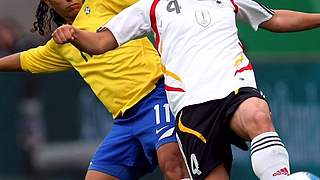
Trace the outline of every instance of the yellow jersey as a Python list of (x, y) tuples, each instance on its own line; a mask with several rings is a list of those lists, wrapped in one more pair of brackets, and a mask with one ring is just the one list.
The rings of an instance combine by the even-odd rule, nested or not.
[[(71, 44), (58, 45), (51, 38), (44, 46), (40, 46), (20, 53), (20, 58), (21, 66), (24, 71), (35, 73), (57, 72), (67, 70), (73, 68), (78, 72), (89, 85), (93, 91), (115, 118), (124, 113), (128, 109), (135, 105), (140, 100), (153, 90), (157, 81), (162, 77), (160, 61), (160, 57), (149, 40), (144, 38), (128, 42), (116, 49), (101, 55), (90, 55), (80, 51)], [(138, 0), (86, 0), (83, 5), (73, 24), (76, 27), (90, 31), (94, 31), (108, 21), (122, 10), (136, 2)]]

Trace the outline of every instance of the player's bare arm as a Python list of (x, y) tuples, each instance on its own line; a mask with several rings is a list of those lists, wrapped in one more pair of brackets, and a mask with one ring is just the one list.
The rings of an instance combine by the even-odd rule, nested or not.
[(0, 58), (0, 71), (22, 71), (22, 69), (20, 63), (20, 57), (19, 53), (17, 53), (12, 55), (11, 55)]
[(275, 15), (269, 20), (259, 25), (263, 28), (274, 32), (293, 32), (306, 30), (318, 27), (320, 26), (320, 14), (315, 14), (299, 12), (295, 11), (285, 10), (275, 10)]
[(79, 49), (89, 54), (95, 55), (96, 54), (101, 54), (107, 51), (114, 49), (118, 47), (118, 44), (113, 35), (108, 29), (95, 33), (97, 32), (90, 32), (82, 30), (76, 28), (71, 25), (63, 25), (55, 30), (52, 35), (53, 38), (56, 43), (61, 44), (67, 43), (71, 43)]

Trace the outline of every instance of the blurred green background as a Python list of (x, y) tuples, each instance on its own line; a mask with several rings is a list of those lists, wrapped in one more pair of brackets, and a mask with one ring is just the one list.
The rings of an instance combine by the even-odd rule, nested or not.
[[(0, 118), (1, 122), (0, 131), (0, 179), (83, 179), (90, 156), (104, 135), (112, 125), (112, 118), (95, 97), (91, 91), (76, 72), (70, 71), (57, 74), (33, 75), (22, 73), (0, 73)], [(254, 66), (258, 86), (265, 94), (272, 109), (273, 119), (277, 129), (290, 154), (292, 171), (308, 171), (320, 175), (320, 79), (319, 73), (320, 65), (320, 48), (318, 44), (320, 35), (320, 29), (303, 32), (282, 34), (271, 33), (264, 30), (259, 30), (255, 33), (248, 25), (239, 24), (239, 34), (246, 51)], [(234, 164), (232, 172), (232, 179), (239, 180), (257, 179), (252, 172), (249, 153), (234, 149)], [(295, 1), (291, 0), (281, 1), (259, 0), (272, 9), (282, 8), (310, 12), (320, 12), (320, 4), (317, 0)], [(31, 157), (31, 162), (35, 161), (36, 169), (28, 169), (30, 160), (25, 150), (28, 144), (24, 134), (40, 146), (36, 151), (36, 157)], [(161, 174), (157, 171), (143, 179), (162, 179)], [(26, 116), (37, 119), (32, 121), (36, 125), (26, 125)], [(27, 110), (31, 102), (39, 105), (39, 109)], [(26, 103), (25, 99), (32, 100)]]

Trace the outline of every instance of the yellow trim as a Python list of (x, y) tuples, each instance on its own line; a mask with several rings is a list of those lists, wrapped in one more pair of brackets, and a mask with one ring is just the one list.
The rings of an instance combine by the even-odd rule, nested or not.
[(182, 82), (181, 78), (179, 76), (172, 72), (167, 70), (163, 64), (161, 64), (161, 69), (164, 74), (169, 76), (173, 78), (178, 81)]
[(179, 117), (178, 126), (178, 127), (180, 131), (194, 135), (204, 142), (205, 144), (207, 141), (202, 134), (185, 126), (182, 124), (181, 120), (182, 112), (181, 112)]
[(235, 61), (235, 62), (234, 66), (238, 66), (240, 63), (241, 65), (241, 63), (243, 60), (244, 58), (242, 53), (240, 56), (241, 57), (238, 57)]
[(238, 94), (239, 90), (239, 89), (238, 87), (235, 91), (234, 89), (235, 95)]

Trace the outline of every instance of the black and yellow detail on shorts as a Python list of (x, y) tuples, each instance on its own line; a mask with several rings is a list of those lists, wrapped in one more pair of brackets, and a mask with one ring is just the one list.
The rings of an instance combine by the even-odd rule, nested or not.
[(238, 88), (234, 90), (235, 95), (238, 94), (240, 88)]
[(193, 135), (197, 137), (202, 141), (205, 143), (207, 142), (207, 141), (204, 136), (200, 133), (183, 125), (181, 121), (181, 117), (183, 112), (181, 112), (179, 117), (178, 126), (179, 130), (182, 132), (188, 133)]

